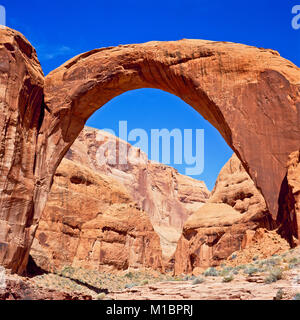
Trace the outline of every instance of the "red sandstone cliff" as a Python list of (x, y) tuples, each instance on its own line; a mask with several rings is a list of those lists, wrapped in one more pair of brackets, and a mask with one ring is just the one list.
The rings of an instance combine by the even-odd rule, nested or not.
[(113, 178), (96, 172), (84, 166), (64, 158), (54, 177), (54, 183), (46, 207), (44, 211), (30, 252), (36, 264), (43, 269), (48, 271), (61, 270), (65, 266), (70, 266), (102, 271), (120, 270), (132, 268), (150, 267), (154, 269), (163, 270), (161, 249), (159, 239), (152, 226), (147, 214), (138, 207), (132, 200), (125, 187)]
[[(175, 274), (197, 271), (197, 269), (205, 268), (209, 266), (216, 266), (220, 264), (225, 260), (234, 252), (249, 246), (249, 234), (253, 236), (258, 228), (273, 229), (276, 225), (266, 207), (266, 203), (258, 190), (238, 159), (235, 153), (222, 169), (218, 177), (210, 198), (207, 204), (203, 205), (200, 209), (189, 217), (184, 226), (182, 235), (179, 240), (174, 259), (175, 261)], [(284, 247), (286, 250), (288, 246), (284, 240)]]
[[(66, 158), (75, 162), (85, 165), (93, 170), (104, 174), (115, 179), (125, 186), (128, 192), (140, 208), (148, 214), (155, 231), (159, 234), (164, 257), (168, 258), (175, 252), (176, 246), (182, 230), (183, 225), (189, 215), (199, 208), (206, 202), (209, 197), (209, 192), (204, 183), (202, 182), (180, 174), (172, 167), (148, 160), (146, 154), (122, 140), (112, 135), (102, 131), (91, 128), (85, 127), (66, 155)], [(114, 142), (117, 146), (116, 159), (119, 160), (119, 150), (128, 150), (127, 164), (113, 164), (109, 163), (113, 154)], [(105, 145), (109, 147), (103, 164), (99, 163), (97, 156), (100, 147)]]
[[(55, 174), (54, 183), (33, 244), (31, 254), (38, 265), (47, 270), (62, 268), (66, 264), (95, 270), (116, 269), (125, 269), (129, 267), (150, 267), (156, 269), (162, 269), (162, 258), (161, 249), (165, 258), (169, 258), (174, 252), (184, 223), (190, 214), (203, 205), (207, 200), (209, 193), (203, 182), (181, 175), (173, 168), (149, 161), (144, 153), (125, 142), (105, 132), (90, 128), (85, 128), (69, 151)], [(97, 153), (102, 145), (111, 141), (115, 142), (128, 150), (127, 164), (108, 164), (109, 155), (112, 151), (113, 145), (108, 148), (106, 162), (102, 164), (98, 162)]]

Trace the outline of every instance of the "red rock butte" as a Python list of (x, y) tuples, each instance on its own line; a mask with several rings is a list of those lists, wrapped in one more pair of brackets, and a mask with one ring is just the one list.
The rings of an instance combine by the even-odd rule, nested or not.
[(63, 157), (83, 128), (86, 121), (94, 112), (113, 98), (129, 90), (141, 88), (157, 88), (176, 95), (194, 108), (217, 129), (236, 154), (264, 197), (275, 221), (278, 214), (278, 202), (286, 172), (286, 164), (289, 154), (299, 149), (300, 133), (300, 69), (291, 62), (281, 57), (276, 51), (232, 43), (201, 40), (186, 40), (127, 45), (98, 49), (78, 55), (44, 77), (34, 49), (22, 34), (8, 28), (0, 29), (0, 99), (1, 103), (0, 126), (1, 130), (0, 177), (0, 263), (13, 272), (21, 273), (25, 269), (31, 244), (49, 193), (55, 171)]

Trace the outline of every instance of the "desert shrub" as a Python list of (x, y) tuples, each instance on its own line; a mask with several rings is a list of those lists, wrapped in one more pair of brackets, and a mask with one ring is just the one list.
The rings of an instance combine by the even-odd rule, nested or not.
[(273, 282), (277, 282), (275, 281), (282, 279), (282, 270), (279, 268), (274, 268), (268, 273), (270, 274), (266, 277), (264, 282), (268, 284)]
[(125, 289), (130, 289), (138, 285), (135, 283), (131, 283), (129, 284), (125, 284)]
[(279, 289), (276, 294), (275, 299), (276, 300), (282, 300), (284, 295), (284, 293), (282, 289)]
[(132, 272), (129, 272), (125, 274), (125, 278), (126, 277), (130, 279), (132, 279), (134, 275), (133, 274)]
[(235, 277), (231, 274), (224, 276), (222, 281), (226, 283), (229, 282), (231, 282), (234, 278)]
[(75, 271), (76, 270), (72, 267), (70, 266), (66, 266), (62, 269), (61, 274), (62, 276), (69, 277), (73, 275)]
[(228, 266), (224, 267), (219, 273), (221, 276), (225, 276), (232, 272), (233, 268), (234, 267)]
[(215, 277), (219, 275), (218, 271), (213, 267), (208, 268), (204, 273), (204, 276), (208, 277), (209, 276)]
[(203, 278), (197, 277), (199, 278), (195, 278), (192, 283), (194, 285), (200, 284), (204, 282), (205, 280)]
[(267, 266), (272, 266), (270, 267), (275, 266), (279, 263), (279, 262), (278, 258), (273, 258), (269, 259), (266, 259), (264, 263), (262, 263), (266, 265)]
[(293, 263), (289, 263), (288, 267), (289, 269), (293, 269), (298, 266), (296, 265), (298, 264)]
[(297, 264), (298, 260), (296, 257), (294, 257), (290, 259), (289, 262), (289, 263), (293, 264)]
[(300, 300), (300, 293), (298, 293), (294, 296), (293, 300)]
[(146, 285), (150, 282), (146, 279), (142, 281), (142, 285)]
[(247, 267), (247, 265), (239, 265), (234, 268), (238, 270), (246, 269)]
[(255, 267), (251, 266), (247, 267), (245, 270), (244, 268), (244, 273), (249, 275), (250, 276), (251, 276), (256, 273), (259, 272), (259, 269)]
[(185, 281), (194, 280), (196, 277), (194, 275), (190, 276), (186, 275), (183, 279)]

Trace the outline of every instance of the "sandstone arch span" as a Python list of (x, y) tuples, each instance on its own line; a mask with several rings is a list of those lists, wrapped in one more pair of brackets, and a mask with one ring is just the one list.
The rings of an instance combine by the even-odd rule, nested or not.
[[(175, 94), (203, 115), (222, 135), (231, 148), (235, 151), (257, 186), (261, 191), (275, 220), (276, 219), (281, 185), (286, 173), (285, 165), (289, 154), (299, 148), (300, 134), (300, 71), (298, 67), (281, 57), (276, 51), (257, 48), (239, 44), (198, 40), (182, 40), (167, 42), (153, 42), (92, 50), (75, 57), (49, 74), (45, 79), (44, 85), (39, 83), (39, 87), (43, 87), (44, 103), (36, 102), (36, 108), (40, 115), (37, 119), (36, 131), (32, 131), (32, 123), (27, 127), (18, 119), (17, 127), (36, 136), (33, 153), (20, 155), (19, 162), (11, 165), (19, 179), (17, 184), (13, 180), (11, 188), (28, 183), (31, 187), (26, 190), (27, 201), (20, 203), (12, 217), (10, 204), (14, 202), (5, 185), (1, 187), (2, 222), (2, 229), (0, 237), (0, 262), (16, 271), (21, 272), (24, 268), (34, 232), (47, 199), (53, 175), (57, 167), (65, 153), (81, 131), (87, 119), (98, 109), (114, 97), (126, 91), (141, 88), (157, 88)], [(16, 39), (20, 37), (28, 48), (32, 48), (20, 34), (6, 28), (1, 35), (3, 49), (1, 54), (7, 56), (19, 54), (24, 60), (17, 63), (22, 66), (29, 66), (34, 58), (28, 55)], [(25, 79), (35, 79), (40, 71), (36, 68), (31, 71), (30, 67)], [(30, 163), (34, 172), (25, 182), (23, 178)], [(2, 166), (0, 174), (8, 176), (9, 172)], [(15, 112), (21, 114), (20, 108), (16, 103)], [(26, 117), (31, 108), (24, 110)], [(20, 143), (27, 140), (22, 135)], [(24, 87), (21, 80), (18, 88)], [(7, 42), (11, 46), (7, 50)], [(11, 58), (12, 65), (16, 62)], [(28, 94), (32, 101), (33, 95)], [(15, 145), (19, 146), (19, 140)]]

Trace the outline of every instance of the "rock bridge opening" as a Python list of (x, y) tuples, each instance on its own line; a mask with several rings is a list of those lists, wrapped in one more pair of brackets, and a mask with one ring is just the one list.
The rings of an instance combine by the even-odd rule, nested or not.
[[(299, 148), (300, 131), (299, 90), (300, 77), (298, 67), (283, 58), (275, 51), (238, 44), (200, 40), (185, 40), (166, 42), (153, 42), (92, 50), (74, 58), (52, 72), (44, 79), (34, 50), (26, 39), (16, 31), (6, 28), (1, 31), (1, 56), (4, 64), (2, 82), (5, 87), (2, 106), (5, 116), (2, 122), (2, 143), (5, 147), (1, 157), (1, 186), (0, 263), (14, 271), (22, 272), (26, 266), (29, 250), (53, 180), (53, 176), (61, 160), (81, 131), (89, 117), (98, 109), (113, 98), (127, 91), (142, 88), (157, 88), (176, 95), (195, 109), (217, 129), (238, 157), (263, 195), (272, 216), (276, 221), (278, 209), (278, 200), (283, 180), (286, 174), (286, 164), (289, 154)], [(9, 120), (10, 112), (14, 114), (14, 121)]]

